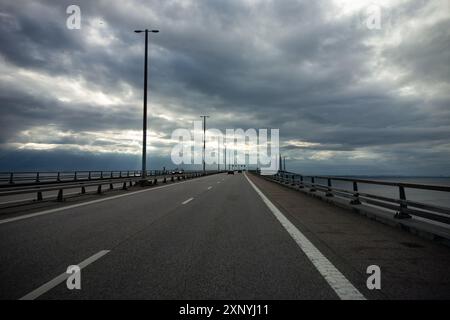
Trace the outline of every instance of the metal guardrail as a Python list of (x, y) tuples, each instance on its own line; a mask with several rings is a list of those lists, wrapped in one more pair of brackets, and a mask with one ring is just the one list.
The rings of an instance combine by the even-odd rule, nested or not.
[[(0, 184), (0, 197), (21, 194), (29, 194), (36, 193), (36, 201), (43, 201), (43, 192), (54, 191), (58, 191), (57, 200), (62, 202), (64, 198), (64, 190), (68, 189), (81, 188), (81, 194), (85, 194), (87, 187), (97, 186), (97, 194), (102, 194), (102, 186), (109, 185), (110, 190), (114, 189), (114, 184), (121, 184), (124, 191), (134, 183), (136, 184), (143, 181), (139, 171), (125, 171), (127, 174), (120, 175), (120, 171), (98, 171), (100, 175), (92, 175), (93, 171), (79, 171), (75, 172), (70, 172), (70, 176), (63, 180), (60, 172), (55, 175), (60, 178), (56, 180), (54, 175), (36, 175), (39, 177), (46, 177), (45, 180), (39, 179), (31, 181), (28, 177), (24, 179), (19, 179), (14, 183)], [(181, 173), (172, 174), (166, 171), (148, 171), (144, 180), (151, 184), (157, 184), (159, 179), (163, 183), (167, 183), (168, 179), (173, 182), (197, 177), (217, 173), (217, 171), (189, 171)], [(18, 177), (25, 177), (26, 172), (16, 173)], [(88, 174), (86, 176), (79, 175), (80, 172)], [(109, 174), (101, 175), (101, 172)]]
[[(311, 193), (318, 191), (324, 192), (326, 197), (338, 196), (350, 199), (350, 205), (358, 205), (365, 203), (379, 207), (395, 211), (395, 218), (404, 219), (410, 218), (416, 216), (443, 223), (450, 224), (450, 208), (427, 204), (406, 199), (405, 189), (415, 189), (435, 191), (448, 192), (450, 197), (450, 186), (432, 185), (413, 183), (409, 183), (385, 181), (345, 178), (329, 176), (306, 176), (290, 172), (281, 172), (272, 176), (265, 176), (266, 178), (297, 187), (300, 189), (308, 188)], [(358, 188), (359, 184), (380, 185), (394, 187), (398, 188), (398, 198), (393, 198), (367, 193), (360, 192)], [(333, 181), (342, 181), (349, 182), (353, 185), (351, 190), (339, 188), (333, 186)], [(319, 182), (324, 180), (325, 184)]]
[[(109, 179), (118, 178), (141, 177), (141, 170), (118, 170), (116, 171), (64, 171), (32, 172), (34, 171), (26, 172), (0, 172), (0, 188), (14, 184), (32, 184), (41, 183), (64, 182), (70, 182), (84, 180), (89, 180)], [(146, 176), (153, 176), (166, 174), (170, 174), (170, 171), (154, 170), (150, 170), (146, 172)]]

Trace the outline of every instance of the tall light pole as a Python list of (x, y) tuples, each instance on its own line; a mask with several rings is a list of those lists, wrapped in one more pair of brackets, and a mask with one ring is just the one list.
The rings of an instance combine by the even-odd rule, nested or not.
[(143, 181), (146, 176), (146, 161), (147, 155), (146, 157), (147, 134), (147, 89), (148, 67), (148, 32), (157, 33), (160, 31), (158, 30), (150, 30), (146, 29), (144, 30), (135, 30), (134, 33), (140, 33), (145, 32), (145, 53), (144, 76), (144, 91), (143, 114), (143, 135), (142, 158), (142, 170), (141, 175)]
[(203, 171), (205, 174), (205, 149), (206, 127), (206, 118), (208, 118), (210, 117), (206, 115), (202, 115), (199, 117), (203, 118)]
[(218, 145), (217, 154), (217, 158), (218, 160), (217, 159), (218, 170), (216, 171), (220, 172), (220, 136), (218, 136), (217, 147)]
[(225, 141), (226, 139), (225, 137), (224, 142), (224, 166), (226, 172), (227, 169), (227, 146)]

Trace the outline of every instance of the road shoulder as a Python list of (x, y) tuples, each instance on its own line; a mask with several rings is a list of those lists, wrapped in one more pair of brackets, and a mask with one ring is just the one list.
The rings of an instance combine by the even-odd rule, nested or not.
[[(394, 299), (399, 298), (412, 299), (449, 298), (450, 277), (447, 271), (450, 266), (450, 252), (448, 248), (433, 242), (373, 221), (352, 212), (304, 195), (297, 191), (289, 189), (249, 173), (249, 178), (322, 253), (369, 299)], [(377, 265), (381, 268), (382, 290), (368, 290), (366, 284), (368, 275), (366, 271), (369, 265)]]

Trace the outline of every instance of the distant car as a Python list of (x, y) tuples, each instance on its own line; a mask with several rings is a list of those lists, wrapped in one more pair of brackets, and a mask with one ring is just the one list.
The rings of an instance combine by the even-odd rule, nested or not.
[(229, 169), (228, 174), (233, 174), (234, 176), (234, 170), (230, 170)]
[(238, 170), (238, 173), (242, 173), (242, 170)]
[(183, 174), (184, 172), (184, 170), (180, 169), (177, 168), (177, 169), (172, 170), (171, 173), (172, 175), (179, 174)]

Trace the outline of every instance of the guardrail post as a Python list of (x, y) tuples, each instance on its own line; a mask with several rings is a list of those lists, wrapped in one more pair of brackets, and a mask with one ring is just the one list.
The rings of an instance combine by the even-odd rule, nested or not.
[(332, 197), (335, 195), (333, 195), (331, 187), (332, 187), (331, 180), (331, 178), (327, 178), (327, 187), (328, 185), (327, 191), (325, 196), (328, 197)]
[(167, 179), (164, 175), (163, 183), (167, 183)]
[(174, 178), (175, 177), (171, 176), (171, 182), (174, 182)]
[(155, 178), (153, 182), (153, 183), (155, 186), (158, 182), (157, 178)]
[(180, 176), (177, 176), (177, 180), (180, 181), (181, 180)]
[(36, 175), (36, 182), (35, 180), (36, 183), (40, 182), (39, 179), (39, 172), (37, 172)]
[(91, 180), (91, 171), (89, 171), (88, 176), (88, 180)]
[(303, 176), (301, 175), (300, 174), (300, 178), (299, 187), (300, 189), (304, 188), (303, 180)]
[(311, 177), (311, 187), (309, 191), (311, 192), (315, 192), (316, 191), (315, 184), (315, 178), (313, 177)]
[(76, 182), (78, 177), (77, 176), (77, 171), (75, 171), (74, 178), (74, 179)]
[(42, 193), (43, 192), (39, 191), (37, 193), (37, 201), (42, 201), (43, 199)]
[(86, 192), (86, 190), (84, 186), (82, 186), (81, 189), (81, 194), (85, 194)]
[(111, 171), (110, 176), (110, 178), (113, 178), (113, 171)]
[(13, 173), (10, 173), (9, 183), (12, 184), (14, 183), (13, 178)]
[(354, 205), (358, 205), (362, 203), (361, 202), (359, 199), (359, 195), (357, 182), (355, 181), (353, 181), (353, 197), (351, 201), (350, 200), (350, 204)]
[(292, 178), (291, 181), (291, 185), (294, 186), (295, 186), (295, 176), (293, 173), (291, 177)]
[(101, 173), (100, 178), (103, 179), (103, 171), (101, 171)]
[(101, 194), (102, 192), (102, 185), (100, 185), (102, 184), (98, 185), (97, 192), (97, 194)]
[(113, 183), (110, 183), (109, 188), (111, 190), (113, 190)]
[(408, 214), (405, 209), (407, 209), (406, 197), (405, 190), (403, 186), (399, 186), (399, 187), (400, 207), (398, 213), (397, 211), (394, 217), (400, 219), (411, 218), (411, 215)]
[(57, 201), (60, 202), (64, 201), (63, 200), (63, 189), (59, 189), (57, 197)]
[(125, 181), (123, 184), (122, 190), (127, 190), (127, 186)]

